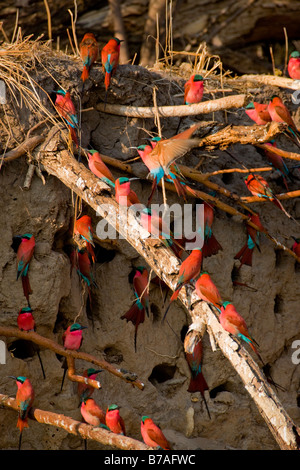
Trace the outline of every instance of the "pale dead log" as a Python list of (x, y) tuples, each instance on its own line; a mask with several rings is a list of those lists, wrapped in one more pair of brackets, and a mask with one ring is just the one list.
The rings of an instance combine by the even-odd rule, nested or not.
[(235, 108), (242, 108), (246, 103), (246, 97), (245, 93), (240, 95), (230, 95), (222, 98), (189, 105), (167, 106), (158, 106), (157, 111), (155, 107), (144, 107), (109, 104), (99, 103), (95, 106), (98, 111), (121, 116), (144, 118), (154, 118), (158, 113), (160, 117), (174, 117), (187, 116), (212, 113), (218, 111)]
[(251, 83), (256, 82), (259, 84), (267, 85), (273, 87), (287, 88), (293, 90), (300, 90), (300, 81), (289, 78), (271, 75), (267, 75), (261, 74), (259, 75), (251, 74), (248, 75), (243, 75), (237, 78), (238, 79), (233, 79), (234, 81), (251, 82)]
[[(149, 234), (142, 228), (133, 212), (119, 207), (114, 198), (111, 197), (105, 184), (99, 182), (95, 176), (81, 164), (76, 161), (67, 150), (54, 152), (40, 152), (37, 158), (47, 172), (57, 178), (74, 192), (123, 236), (128, 242), (145, 260), (154, 272), (173, 290), (175, 288), (180, 262), (159, 240), (148, 240)], [(297, 450), (298, 446), (296, 440), (299, 436), (299, 429), (285, 411), (281, 403), (258, 366), (242, 345), (222, 328), (212, 308), (205, 302), (200, 303), (193, 285), (182, 288), (178, 298), (189, 312), (192, 322), (196, 322), (198, 318), (203, 319), (207, 326), (209, 334), (213, 336), (215, 343), (231, 363), (240, 377), (281, 449)]]
[[(64, 348), (63, 346), (50, 339), (40, 335), (32, 331), (22, 331), (17, 328), (0, 326), (0, 336), (7, 337), (14, 337), (30, 341), (46, 349), (53, 351), (58, 354), (67, 358), (70, 357), (92, 363), (133, 385), (143, 391), (144, 385), (138, 378), (136, 374), (125, 370), (116, 368), (111, 364), (105, 361), (82, 351), (69, 350)], [(95, 385), (99, 388), (95, 381), (88, 379), (88, 385), (95, 386)]]
[[(124, 450), (150, 450), (153, 449), (142, 442), (127, 436), (119, 435), (105, 429), (98, 427), (89, 425), (83, 422), (80, 422), (64, 415), (35, 408), (32, 408), (29, 413), (28, 417), (40, 423), (58, 427), (73, 435), (78, 436), (84, 439), (89, 439), (100, 443), (109, 446)], [(0, 406), (18, 411), (18, 407), (16, 400), (6, 395), (0, 394)]]

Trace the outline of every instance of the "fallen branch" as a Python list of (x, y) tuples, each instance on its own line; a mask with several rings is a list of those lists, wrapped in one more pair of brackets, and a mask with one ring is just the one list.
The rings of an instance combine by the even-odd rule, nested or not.
[[(280, 194), (277, 194), (275, 195), (277, 199), (282, 200), (286, 200), (298, 197), (300, 196), (300, 190), (295, 190), (297, 191), (292, 191)], [(268, 199), (256, 196), (244, 196), (246, 197), (241, 197), (241, 200), (247, 202), (245, 203), (264, 202), (268, 201)]]
[(39, 135), (31, 137), (30, 137), (20, 144), (19, 146), (12, 150), (6, 153), (1, 155), (0, 158), (3, 158), (3, 163), (8, 162), (16, 159), (20, 157), (26, 153), (31, 151), (36, 147), (43, 142), (44, 138), (43, 136)]
[[(112, 198), (106, 185), (99, 182), (95, 176), (86, 168), (75, 160), (67, 150), (47, 153), (45, 149), (37, 155), (37, 159), (48, 173), (56, 177), (74, 192), (122, 235), (135, 250), (139, 253), (158, 276), (174, 291), (176, 283), (180, 261), (158, 239), (154, 245), (153, 240), (147, 240), (148, 233), (140, 225), (133, 212), (124, 208), (120, 209), (114, 198)], [(246, 389), (250, 394), (281, 449), (298, 450), (298, 445), (296, 439), (299, 439), (299, 429), (285, 411), (277, 397), (256, 363), (239, 342), (231, 337), (221, 326), (215, 314), (206, 302), (200, 302), (193, 285), (181, 288), (178, 298), (189, 312), (193, 323), (198, 320), (202, 334), (207, 326), (210, 336), (230, 362), (243, 382)]]
[(264, 75), (262, 74), (258, 75), (250, 74), (248, 75), (243, 75), (233, 80), (236, 81), (251, 82), (255, 82), (273, 87), (275, 86), (283, 88), (287, 88), (289, 89), (296, 90), (300, 89), (300, 81), (289, 78), (271, 75)]
[[(20, 339), (27, 340), (39, 345), (43, 348), (48, 349), (58, 354), (67, 358), (70, 357), (74, 359), (82, 360), (94, 364), (131, 384), (142, 390), (144, 389), (144, 384), (138, 380), (136, 374), (123, 370), (117, 369), (109, 363), (102, 359), (99, 359), (85, 352), (65, 349), (63, 346), (48, 338), (43, 337), (35, 332), (31, 332), (22, 331), (17, 328), (0, 326), (0, 336), (20, 338)], [(88, 385), (94, 386), (97, 385), (96, 389), (101, 387), (94, 383), (95, 381), (88, 379)], [(73, 380), (82, 382), (82, 380)], [(84, 379), (84, 383), (86, 383), (85, 377)]]
[(244, 106), (246, 102), (246, 95), (243, 94), (239, 95), (231, 95), (226, 97), (189, 105), (167, 106), (159, 106), (156, 113), (155, 107), (142, 107), (108, 104), (98, 103), (96, 107), (98, 111), (121, 116), (145, 118), (154, 118), (158, 113), (160, 117), (187, 116), (212, 113), (218, 111), (235, 108), (240, 108)]
[[(272, 152), (284, 158), (290, 159), (293, 160), (300, 161), (300, 154), (283, 150), (276, 147), (272, 147)], [(262, 149), (267, 151), (270, 150), (268, 146), (265, 144), (260, 144), (256, 143), (255, 146)]]
[[(43, 424), (51, 425), (63, 429), (69, 433), (84, 439), (88, 439), (99, 442), (99, 443), (124, 450), (151, 450), (151, 447), (149, 447), (143, 443), (130, 437), (119, 435), (102, 428), (89, 425), (78, 421), (64, 415), (42, 410), (37, 408), (32, 408), (29, 413), (28, 417), (31, 419)], [(0, 394), (0, 406), (18, 411), (18, 407), (16, 400), (6, 395)]]

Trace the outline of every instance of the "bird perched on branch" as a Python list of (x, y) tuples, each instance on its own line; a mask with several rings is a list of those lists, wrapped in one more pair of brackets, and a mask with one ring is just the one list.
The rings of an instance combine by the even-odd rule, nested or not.
[(132, 306), (125, 314), (121, 316), (121, 319), (125, 319), (132, 322), (135, 327), (134, 346), (136, 352), (136, 346), (137, 332), (139, 324), (143, 323), (145, 319), (145, 313), (146, 311), (148, 318), (150, 313), (149, 290), (148, 283), (149, 285), (149, 274), (147, 269), (141, 266), (135, 269), (136, 271), (133, 279), (134, 293), (136, 300)]
[(79, 144), (78, 135), (79, 129), (79, 125), (75, 107), (71, 99), (70, 93), (60, 89), (54, 93), (56, 93), (55, 107), (58, 113), (63, 117), (66, 122), (68, 126), (72, 141), (73, 141), (78, 149)]
[(85, 240), (85, 242), (90, 243), (93, 247), (94, 245), (93, 234), (92, 221), (91, 217), (87, 215), (83, 215), (83, 216), (77, 219), (74, 224), (74, 235), (78, 235), (81, 238)]
[(139, 178), (135, 178), (119, 177), (115, 182), (115, 198), (119, 205), (124, 206), (131, 207), (129, 206), (137, 205), (142, 206), (142, 205), (135, 191), (131, 189), (131, 181), (136, 180)]
[(89, 425), (96, 426), (105, 425), (105, 413), (101, 408), (96, 402), (94, 399), (90, 398), (84, 398), (81, 404), (81, 409), (80, 407), (81, 414), (86, 423), (91, 424)]
[(112, 404), (107, 408), (105, 420), (107, 425), (110, 430), (111, 431), (117, 434), (121, 434), (125, 436), (126, 436), (126, 432), (125, 425), (123, 418), (121, 416), (119, 411), (120, 407), (115, 404)]
[(88, 165), (90, 170), (99, 178), (104, 182), (110, 186), (111, 186), (111, 183), (115, 183), (115, 179), (111, 172), (104, 162), (103, 161), (99, 152), (95, 150), (89, 150), (88, 152), (87, 150), (88, 160)]
[(261, 175), (255, 174), (249, 174), (249, 176), (245, 178), (245, 183), (251, 193), (255, 196), (262, 198), (267, 199), (274, 203), (277, 207), (283, 211), (287, 217), (292, 218), (292, 216), (286, 211), (281, 203), (278, 199), (274, 194), (267, 182)]
[[(77, 388), (77, 393), (81, 402), (91, 397), (91, 396), (94, 392), (95, 388), (90, 385), (83, 383), (79, 382)], [(93, 368), (87, 368), (83, 373), (83, 377), (85, 377), (92, 380), (96, 380), (98, 373), (102, 372), (102, 368), (97, 370)]]
[(239, 259), (241, 264), (240, 263), (240, 268), (244, 264), (252, 267), (252, 255), (256, 246), (260, 253), (260, 232), (266, 232), (260, 221), (259, 214), (251, 214), (248, 220), (252, 222), (261, 230), (258, 231), (250, 225), (246, 223), (247, 236), (247, 240), (241, 249), (234, 257), (234, 259)]
[(221, 308), (221, 313), (219, 317), (220, 323), (225, 330), (234, 336), (240, 338), (250, 345), (252, 349), (257, 355), (263, 364), (263, 362), (255, 344), (258, 346), (255, 340), (250, 337), (246, 323), (244, 319), (237, 311), (234, 305), (230, 302), (226, 301), (223, 304)]
[(268, 104), (266, 104), (255, 102), (250, 102), (245, 108), (246, 113), (256, 124), (260, 125), (264, 125), (272, 121), (272, 119), (269, 113), (268, 108)]
[[(212, 203), (203, 202), (204, 208), (204, 244), (202, 249), (204, 258), (209, 256), (217, 254), (222, 248), (221, 244), (217, 240), (212, 231), (212, 226), (214, 218), (214, 209)], [(197, 230), (202, 230), (201, 225)]]
[(105, 74), (105, 87), (106, 91), (105, 98), (105, 105), (107, 100), (107, 94), (109, 86), (110, 86), (111, 78), (114, 74), (118, 66), (119, 62), (120, 48), (122, 40), (115, 37), (108, 41), (108, 42), (103, 48), (101, 52), (101, 57), (103, 70)]
[(171, 447), (160, 428), (153, 421), (149, 416), (143, 416), (141, 422), (141, 433), (144, 441), (146, 445), (156, 448), (166, 450), (171, 450)]
[(32, 292), (31, 286), (29, 280), (28, 269), (29, 271), (30, 262), (33, 256), (35, 248), (35, 237), (31, 234), (27, 233), (20, 236), (14, 236), (13, 239), (12, 247), (17, 254), (17, 281), (20, 277), (22, 281), (23, 292), (26, 299), (30, 308), (29, 296)]
[(198, 279), (195, 284), (195, 289), (197, 294), (200, 299), (213, 305), (220, 311), (221, 306), (223, 303), (220, 293), (216, 286), (213, 282), (209, 274), (205, 271), (200, 274)]
[(98, 59), (99, 51), (99, 45), (93, 33), (86, 33), (83, 38), (80, 44), (80, 55), (84, 65), (83, 70), (81, 77), (82, 82), (84, 87), (84, 83), (89, 77), (89, 73), (92, 66), (94, 62)]
[(293, 51), (290, 55), (287, 70), (288, 68), (288, 73), (290, 77), (290, 78), (298, 80), (300, 80), (300, 52), (298, 51)]
[(268, 110), (272, 120), (279, 123), (284, 123), (288, 124), (288, 129), (293, 136), (297, 139), (297, 144), (299, 147), (299, 141), (300, 133), (296, 126), (296, 125), (287, 107), (286, 107), (279, 96), (273, 95), (270, 102), (269, 101)]
[(190, 104), (197, 103), (201, 102), (203, 96), (204, 86), (204, 80), (202, 76), (198, 74), (193, 74), (187, 82), (185, 83), (184, 88), (184, 104), (188, 105)]
[(194, 248), (190, 254), (181, 264), (179, 269), (179, 273), (177, 281), (174, 292), (170, 299), (170, 302), (164, 314), (163, 319), (164, 320), (166, 316), (172, 302), (176, 300), (182, 287), (196, 279), (199, 275), (201, 271), (203, 255), (202, 253), (202, 249)]
[(18, 388), (16, 396), (16, 402), (19, 410), (18, 415), (17, 427), (18, 427), (20, 431), (19, 444), (19, 450), (21, 449), (21, 445), (23, 429), (28, 427), (28, 414), (33, 404), (35, 396), (34, 390), (31, 383), (29, 379), (23, 376), (14, 377), (16, 376), (10, 376), (9, 378), (15, 379)]
[[(67, 329), (63, 334), (62, 338), (63, 344), (65, 349), (75, 350), (79, 350), (82, 344), (83, 340), (82, 330), (88, 327), (82, 326), (77, 323), (73, 323), (75, 324), (70, 325)], [(67, 368), (67, 362), (65, 357), (62, 367), (63, 369), (64, 367), (64, 372), (62, 381), (61, 386), (61, 390), (62, 390), (64, 382), (64, 380)]]
[(276, 150), (277, 146), (275, 140), (271, 140), (271, 141), (264, 144), (265, 149), (257, 148), (258, 152), (267, 158), (268, 162), (279, 172), (282, 177), (285, 186), (287, 191), (289, 191), (288, 185), (287, 183), (287, 179), (294, 180), (283, 158), (275, 152), (273, 151), (274, 147)]

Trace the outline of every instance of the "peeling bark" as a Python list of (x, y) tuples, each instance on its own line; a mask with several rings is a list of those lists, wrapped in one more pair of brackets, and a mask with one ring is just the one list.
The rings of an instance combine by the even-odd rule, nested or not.
[[(81, 164), (77, 162), (69, 152), (65, 150), (53, 152), (47, 152), (46, 147), (35, 157), (48, 173), (56, 177), (74, 192), (101, 216), (105, 218), (128, 242), (139, 253), (158, 276), (174, 291), (180, 261), (158, 240), (154, 243), (147, 239), (147, 233), (139, 224), (137, 219), (131, 211), (119, 210), (119, 206), (109, 193), (109, 188), (98, 180), (92, 173)], [(299, 429), (288, 415), (261, 370), (252, 357), (240, 343), (223, 329), (219, 322), (214, 310), (205, 302), (199, 300), (192, 284), (181, 289), (178, 298), (188, 311), (192, 321), (203, 334), (206, 327), (211, 339), (211, 343), (219, 348), (235, 369), (281, 449), (288, 450), (298, 450)], [(59, 134), (53, 130), (55, 144), (50, 140), (51, 147), (58, 148)]]

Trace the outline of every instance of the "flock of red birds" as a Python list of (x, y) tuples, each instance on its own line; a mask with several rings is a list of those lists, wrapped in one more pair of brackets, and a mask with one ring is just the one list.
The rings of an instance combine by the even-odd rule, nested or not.
[[(214, 215), (212, 205), (204, 202), (204, 227), (199, 228), (203, 233), (204, 243), (203, 247), (196, 247), (184, 260), (182, 259), (184, 240), (179, 241), (183, 244), (178, 244), (174, 237), (166, 238), (162, 219), (152, 212), (149, 204), (142, 210), (146, 227), (155, 227), (155, 233), (181, 260), (177, 282), (170, 303), (176, 299), (182, 287), (195, 280), (195, 288), (199, 298), (217, 309), (220, 322), (225, 330), (235, 336), (246, 341), (261, 359), (254, 341), (249, 334), (246, 323), (231, 302), (224, 301), (208, 273), (202, 270), (203, 257), (215, 254), (222, 248), (211, 232)], [(155, 184), (152, 189), (158, 184), (159, 178), (168, 176), (175, 185), (179, 195), (185, 195), (185, 185), (176, 168), (175, 161), (193, 146), (191, 136), (195, 129), (181, 133), (170, 139), (152, 140), (151, 145), (139, 147), (139, 152), (153, 177)], [(91, 217), (84, 215), (75, 221), (73, 234), (78, 246), (72, 251), (72, 265), (86, 284), (90, 295), (92, 287), (97, 287), (92, 271), (96, 261), (94, 249), (93, 231)], [(85, 422), (94, 426), (101, 426), (115, 433), (126, 435), (125, 425), (117, 405), (110, 405), (105, 413), (91, 396), (94, 390), (92, 386), (80, 383), (78, 387), (82, 417)], [(19, 311), (18, 325), (21, 330), (30, 331), (36, 329), (28, 296), (32, 293), (28, 276), (29, 264), (34, 252), (35, 240), (32, 234), (26, 234), (19, 238), (17, 253), (17, 278), (22, 277), (23, 291), (29, 305)], [(273, 120), (286, 123), (291, 137), (296, 143), (299, 139), (299, 132), (288, 110), (279, 97), (275, 95), (268, 104), (251, 103), (244, 109), (248, 116), (259, 125), (264, 125)], [(128, 312), (120, 317), (133, 323), (135, 327), (135, 348), (138, 327), (150, 313), (149, 283), (149, 271), (144, 267), (138, 267), (135, 271), (133, 282), (135, 302)], [(120, 196), (125, 197), (128, 206), (140, 203), (139, 198), (130, 187), (130, 180), (126, 178), (115, 179), (96, 150), (87, 150), (88, 166), (95, 175), (115, 189), (116, 200), (121, 204)], [(186, 351), (186, 357), (191, 373), (191, 379), (188, 391), (192, 393), (200, 391), (206, 405), (204, 391), (209, 389), (202, 373), (202, 344), (200, 339), (194, 342), (192, 350)], [(34, 391), (28, 378), (20, 376), (15, 378), (18, 388), (16, 398), (19, 408), (18, 426), (20, 430), (20, 449), (22, 430), (28, 426), (28, 414), (34, 399)], [(72, 102), (69, 93), (59, 90), (56, 97), (55, 107), (60, 115), (65, 119), (76, 147), (79, 145), (78, 132), (79, 128), (75, 107)], [(105, 103), (111, 79), (119, 63), (119, 54), (121, 41), (117, 38), (112, 38), (101, 51), (102, 66), (105, 74)], [(93, 34), (87, 33), (79, 46), (84, 68), (81, 77), (83, 85), (89, 77), (91, 67), (99, 56), (99, 46)], [(251, 214), (249, 220), (256, 225), (257, 230), (248, 225), (247, 229), (248, 241), (236, 257), (243, 264), (252, 265), (252, 253), (255, 247), (259, 249), (259, 232), (265, 232), (257, 214)], [(149, 416), (143, 416), (141, 422), (141, 435), (147, 445), (168, 450), (170, 445), (160, 429)], [(244, 180), (251, 194), (269, 199), (289, 216), (270, 188), (267, 182), (259, 175), (251, 174)], [(184, 105), (200, 102), (203, 96), (204, 80), (201, 75), (195, 74), (185, 83), (184, 98)], [(63, 336), (63, 342), (66, 349), (78, 350), (82, 343), (84, 327), (77, 323), (68, 327)], [(279, 170), (284, 178), (289, 177), (282, 162), (276, 151), (276, 144), (271, 142), (265, 154), (274, 167)], [(288, 71), (291, 78), (300, 80), (300, 54), (294, 51), (289, 58)], [(94, 380), (100, 371), (90, 368), (83, 373), (84, 377)], [(294, 251), (299, 257), (300, 251), (300, 242), (295, 239)], [(150, 282), (162, 282), (156, 278)], [(168, 310), (169, 306), (165, 311), (164, 319)]]

